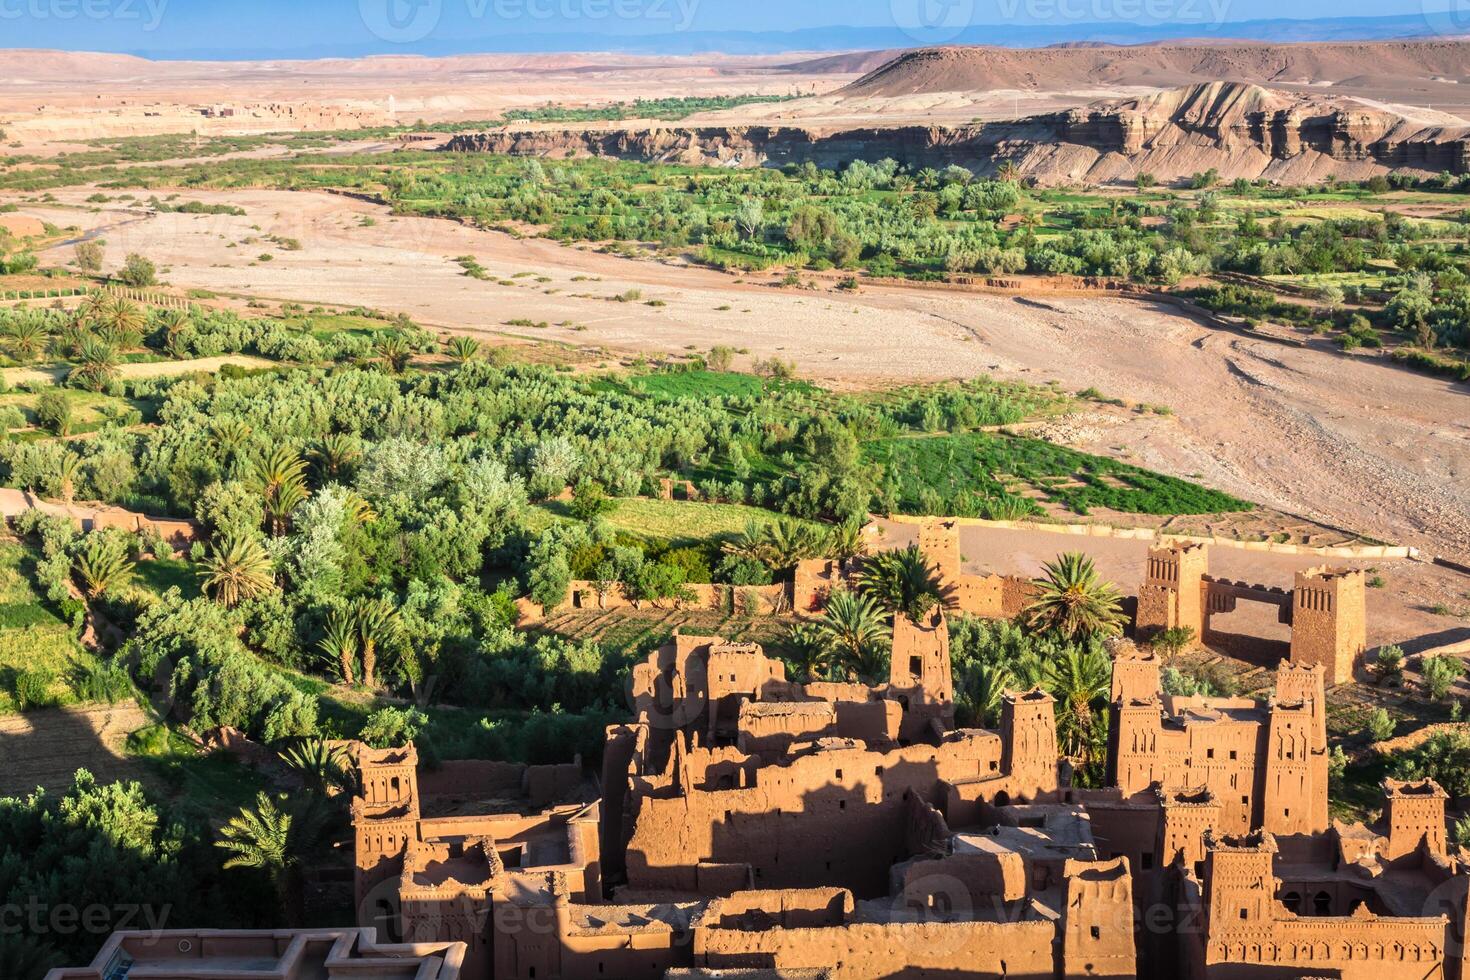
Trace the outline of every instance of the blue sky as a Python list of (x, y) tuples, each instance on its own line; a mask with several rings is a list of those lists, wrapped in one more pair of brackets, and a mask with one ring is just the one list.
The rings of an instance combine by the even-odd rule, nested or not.
[(727, 32), (787, 33), (804, 47), (835, 49), (845, 47), (987, 39), (972, 25), (997, 25), (1007, 28), (1045, 27), (1052, 33), (1011, 38), (997, 33), (998, 43), (1037, 43), (1086, 36), (1115, 40), (1127, 37), (1136, 24), (1161, 26), (1175, 36), (1229, 33), (1228, 24), (1271, 18), (1307, 19), (1422, 14), (1421, 0), (1039, 0), (228, 0), (0, 0), (0, 46), (119, 51), (166, 57), (252, 55), (313, 56), (387, 51), (437, 53), (468, 50), (545, 50), (627, 46), (620, 38), (658, 38), (643, 43), (675, 50), (711, 49), (736, 42), (708, 35)]

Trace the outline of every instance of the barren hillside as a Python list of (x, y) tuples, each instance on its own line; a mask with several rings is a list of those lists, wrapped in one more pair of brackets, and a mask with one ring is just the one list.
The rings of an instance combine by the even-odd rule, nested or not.
[(1281, 88), (1315, 87), (1381, 99), (1470, 105), (1470, 95), (1457, 89), (1470, 75), (1470, 42), (1458, 40), (1412, 41), (1298, 44), (1208, 43), (1018, 49), (983, 47), (939, 47), (906, 52), (845, 88), (841, 94), (848, 98), (897, 97), (945, 92), (1008, 89), (1057, 91), (1070, 88), (1135, 86), (1170, 88), (1201, 82), (1239, 81)]

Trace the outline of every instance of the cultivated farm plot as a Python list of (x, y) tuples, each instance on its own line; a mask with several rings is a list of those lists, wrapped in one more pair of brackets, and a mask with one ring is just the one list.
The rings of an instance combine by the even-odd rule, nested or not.
[(111, 705), (75, 706), (0, 716), (0, 792), (0, 797), (24, 796), (43, 786), (48, 792), (61, 792), (72, 784), (75, 770), (85, 767), (101, 782), (138, 778), (142, 771), (138, 763), (125, 755), (127, 736), (150, 722), (146, 713), (133, 702)]
[(865, 458), (886, 468), (886, 478), (896, 486), (898, 510), (905, 513), (940, 513), (961, 516), (990, 516), (985, 505), (998, 500), (1021, 504), (1027, 497), (1059, 506), (1081, 516), (1098, 507), (1116, 512), (1160, 515), (1203, 514), (1249, 510), (1252, 505), (1233, 497), (1189, 482), (1034, 439), (985, 433), (967, 433), (958, 435), (874, 440), (863, 445)]
[(709, 611), (648, 608), (640, 610), (624, 608), (606, 611), (585, 610), (559, 615), (546, 622), (542, 628), (548, 632), (579, 640), (594, 640), (608, 649), (637, 650), (652, 649), (667, 640), (676, 630), (689, 635), (716, 635), (732, 641), (749, 641), (772, 644), (778, 640), (785, 625), (771, 616), (755, 619)]

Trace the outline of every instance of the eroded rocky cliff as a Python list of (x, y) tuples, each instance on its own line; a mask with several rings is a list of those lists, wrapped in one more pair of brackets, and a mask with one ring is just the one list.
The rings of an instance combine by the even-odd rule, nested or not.
[(856, 159), (892, 158), (913, 168), (958, 165), (986, 175), (1008, 160), (1041, 183), (1128, 181), (1146, 171), (1164, 182), (1213, 168), (1224, 177), (1266, 178), (1286, 183), (1315, 181), (1329, 175), (1357, 179), (1394, 170), (1470, 172), (1470, 128), (1461, 119), (1427, 111), (1397, 110), (1363, 101), (1279, 92), (1251, 84), (1218, 82), (1173, 89), (1138, 98), (1101, 102), (1063, 112), (959, 127), (903, 126), (830, 130), (799, 127), (666, 127), (635, 129), (509, 129), (458, 135), (447, 144), (447, 150), (561, 158), (591, 156), (738, 167), (773, 166), (810, 161), (828, 168)]

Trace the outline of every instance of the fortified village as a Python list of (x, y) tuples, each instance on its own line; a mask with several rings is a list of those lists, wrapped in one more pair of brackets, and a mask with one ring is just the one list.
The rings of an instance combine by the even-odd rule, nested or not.
[[(152, 980), (167, 977), (531, 980), (613, 978), (1163, 977), (1234, 978), (1338, 977), (1382, 980), (1462, 977), (1467, 874), (1446, 843), (1446, 793), (1432, 781), (1386, 782), (1380, 827), (1329, 820), (1325, 689), (1351, 677), (1365, 653), (1363, 573), (1323, 568), (1298, 575), (1289, 593), (1210, 577), (1205, 545), (1181, 543), (1152, 548), (1136, 602), (1135, 636), (1187, 625), (1207, 642), (1247, 643), (1211, 630), (1211, 618), (1246, 600), (1275, 605), (1292, 638), (1276, 650), (1274, 693), (1265, 700), (1165, 694), (1158, 655), (1125, 639), (1114, 642), (1106, 786), (1081, 789), (1058, 751), (1054, 698), (1040, 689), (1005, 693), (997, 730), (957, 728), (946, 612), (937, 607), (919, 621), (895, 616), (888, 683), (795, 682), (758, 644), (678, 634), (632, 672), (633, 721), (608, 728), (601, 774), (588, 774), (580, 760), (545, 767), (468, 760), (423, 768), (414, 746), (375, 750), (354, 742), (358, 792), (353, 801), (358, 922), (339, 929), (269, 933), (116, 934), (89, 968), (53, 970), (47, 980)], [(1026, 579), (961, 575), (957, 528), (931, 522), (919, 540), (959, 611), (995, 618), (1015, 616), (1030, 596)], [(796, 611), (813, 612), (854, 567), (814, 560), (799, 567), (789, 598)]]

